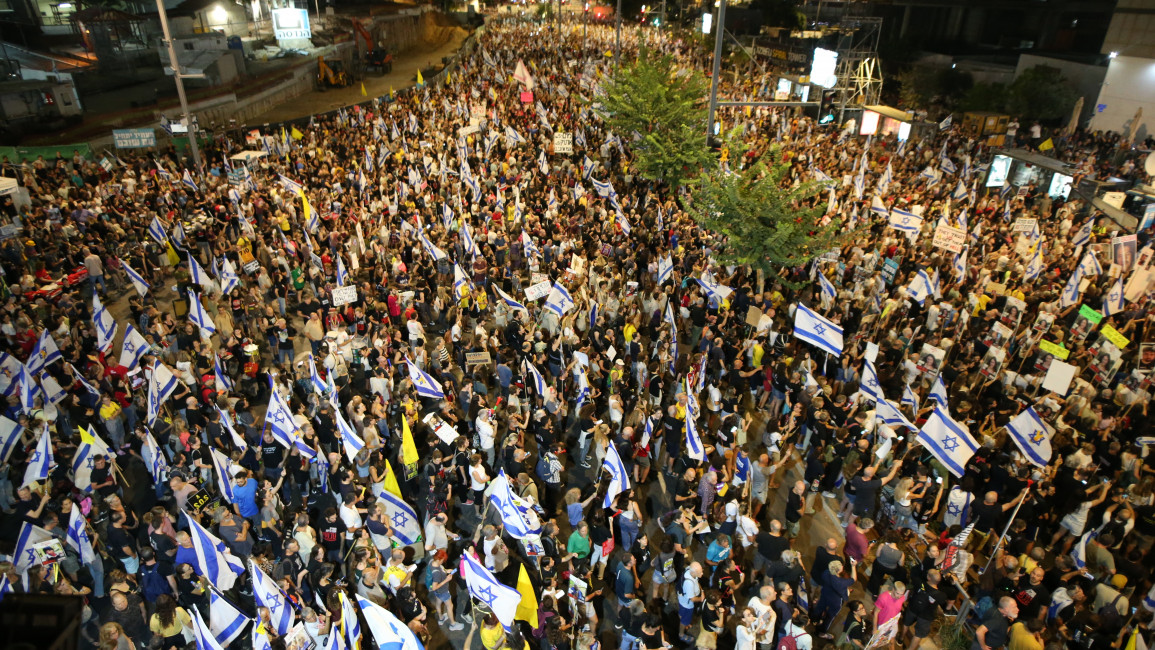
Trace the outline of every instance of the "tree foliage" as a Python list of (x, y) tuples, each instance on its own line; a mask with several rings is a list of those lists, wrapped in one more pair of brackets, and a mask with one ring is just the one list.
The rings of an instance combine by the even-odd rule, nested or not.
[(792, 187), (787, 176), (790, 165), (782, 160), (780, 150), (775, 148), (738, 173), (720, 169), (703, 173), (694, 182), (693, 202), (689, 210), (700, 225), (721, 232), (728, 237), (727, 249), (721, 256), (723, 260), (763, 269), (768, 275), (777, 274), (781, 269), (797, 267), (840, 245), (845, 238), (840, 219), (834, 219), (823, 225), (827, 204), (818, 199), (823, 190), (822, 184), (808, 181)]
[(900, 97), (905, 106), (924, 109), (936, 107), (952, 110), (973, 86), (973, 79), (970, 74), (953, 68), (919, 63), (899, 74)]
[(1012, 113), (1029, 119), (1048, 120), (1062, 118), (1069, 114), (1076, 100), (1076, 93), (1071, 87), (1060, 69), (1042, 65), (1037, 65), (1022, 72), (1008, 88), (1007, 110)]
[(642, 177), (652, 180), (663, 180), (674, 187), (712, 162), (714, 156), (707, 146), (707, 86), (702, 78), (692, 73), (675, 73), (672, 57), (658, 54), (643, 48), (632, 65), (623, 65), (601, 84), (601, 93), (593, 101), (597, 110), (613, 133), (630, 144), (634, 156), (633, 167)]
[(981, 82), (974, 85), (966, 94), (959, 103), (959, 109), (966, 111), (979, 111), (1002, 112), (1006, 110), (1008, 91), (1006, 84)]

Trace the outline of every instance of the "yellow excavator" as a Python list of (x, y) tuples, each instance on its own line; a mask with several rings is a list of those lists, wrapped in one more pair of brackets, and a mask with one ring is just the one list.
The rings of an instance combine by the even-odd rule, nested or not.
[(340, 60), (327, 61), (322, 57), (318, 57), (318, 66), (317, 85), (319, 90), (325, 90), (329, 88), (343, 88), (349, 86), (351, 81), (344, 68), (344, 63)]

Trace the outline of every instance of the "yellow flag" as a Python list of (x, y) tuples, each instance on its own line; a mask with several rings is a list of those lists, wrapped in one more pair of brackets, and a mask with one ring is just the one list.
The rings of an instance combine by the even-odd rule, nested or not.
[(614, 55), (612, 51), (611, 50), (607, 50), (605, 53), (605, 56), (608, 57), (613, 57)]
[(364, 84), (362, 81), (361, 86), (361, 93), (363, 96), (367, 96), (367, 92)]
[(82, 428), (80, 432), (82, 443), (91, 445), (95, 444), (95, 437), (89, 432), (88, 428)]
[(302, 188), (297, 190), (297, 192), (302, 201), (303, 211), (303, 218), (306, 223), (308, 223), (312, 210), (309, 202)]
[(531, 582), (524, 564), (520, 566), (520, 571), (517, 583), (517, 590), (521, 595), (521, 599), (517, 607), (515, 615), (515, 620), (522, 620), (527, 622), (532, 626), (537, 626), (539, 622), (538, 615), (538, 602)]
[(394, 98), (395, 94), (393, 87), (391, 85), (390, 90), (390, 97), (391, 99)]
[(1038, 151), (1046, 151), (1054, 148), (1052, 139), (1050, 137), (1038, 145)]
[(300, 131), (294, 126), (293, 126), (290, 133), (291, 137), (295, 140), (301, 140), (305, 135)]
[(407, 471), (407, 475), (415, 475), (419, 456), (407, 419), (403, 414), (403, 424), (401, 456)]
[(451, 78), (451, 72), (447, 72), (446, 77), (446, 84), (447, 84), (451, 83), (452, 79)]
[(167, 249), (166, 253), (170, 266), (177, 266), (181, 260), (179, 256), (176, 252), (171, 243), (167, 243)]
[(386, 460), (386, 466), (387, 468), (384, 483), (384, 489), (388, 492), (399, 498), (403, 498), (399, 486), (396, 476), (388, 460)]
[(420, 86), (424, 86), (424, 81), (420, 70), (418, 70), (417, 73), (417, 84), (420, 88)]

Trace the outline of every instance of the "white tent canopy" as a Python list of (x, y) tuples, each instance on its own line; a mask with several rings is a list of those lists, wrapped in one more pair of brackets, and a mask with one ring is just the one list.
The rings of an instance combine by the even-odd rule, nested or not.
[(16, 179), (4, 177), (0, 177), (0, 196), (3, 196), (11, 194), (15, 194), (18, 190), (18, 183)]
[(230, 157), (231, 160), (245, 163), (268, 155), (269, 154), (265, 151), (246, 150)]

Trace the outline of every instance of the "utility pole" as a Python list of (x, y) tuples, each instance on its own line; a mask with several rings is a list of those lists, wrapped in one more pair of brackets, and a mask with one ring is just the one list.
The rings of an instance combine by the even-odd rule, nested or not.
[(617, 0), (616, 19), (616, 39), (615, 62), (616, 67), (620, 66), (621, 35), (622, 23), (622, 18), (621, 14), (622, 10), (622, 5), (621, 0)]
[(187, 76), (193, 78), (203, 78), (204, 74), (196, 75), (183, 75), (172, 40), (163, 0), (156, 0), (159, 15), (166, 47), (169, 56), (169, 60), (175, 82), (182, 111), (182, 117), (186, 125), (189, 142), (197, 176), (201, 177), (201, 160), (195, 127), (189, 112), (188, 103), (183, 84), (183, 78)]
[(708, 139), (714, 135), (715, 114), (718, 105), (717, 94), (720, 72), (726, 4), (726, 0), (719, 0), (717, 20), (714, 26), (715, 34), (715, 44), (709, 101), (708, 120)]

